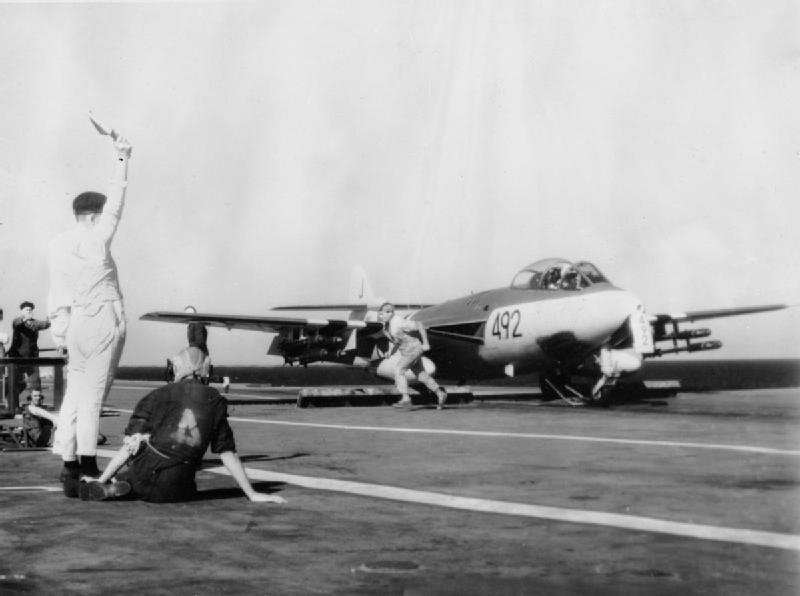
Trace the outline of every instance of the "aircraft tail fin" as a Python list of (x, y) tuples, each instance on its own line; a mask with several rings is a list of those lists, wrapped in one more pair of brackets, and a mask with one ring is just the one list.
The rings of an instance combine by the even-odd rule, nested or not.
[(364, 268), (357, 264), (352, 270), (348, 288), (348, 297), (346, 303), (309, 304), (274, 307), (270, 310), (315, 311), (358, 311), (362, 315), (364, 311), (368, 312), (367, 322), (376, 320), (375, 310), (386, 301), (383, 297), (376, 296), (367, 278)]
[[(388, 300), (386, 297), (375, 294), (368, 280), (364, 269), (360, 264), (353, 267), (351, 275), (348, 295), (348, 299), (354, 304), (364, 305), (371, 310), (371, 314), (367, 320), (377, 320), (375, 311)], [(404, 302), (393, 302), (396, 310), (401, 312), (402, 317), (407, 317), (414, 311), (431, 306), (431, 304)]]
[(348, 299), (354, 303), (362, 303), (371, 304), (375, 301), (376, 297), (367, 278), (366, 272), (361, 265), (355, 265), (351, 273), (348, 295)]

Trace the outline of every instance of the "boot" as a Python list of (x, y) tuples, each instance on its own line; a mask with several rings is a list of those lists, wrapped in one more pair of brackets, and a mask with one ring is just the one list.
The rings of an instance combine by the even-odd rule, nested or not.
[(399, 401), (393, 404), (393, 407), (398, 408), (408, 408), (412, 406), (412, 401), (408, 395), (404, 395)]
[(63, 484), (63, 491), (65, 496), (69, 498), (79, 498), (80, 473), (78, 461), (65, 461), (60, 475), (60, 479)]
[(109, 483), (101, 483), (95, 480), (82, 482), (80, 486), (80, 498), (83, 500), (93, 501), (104, 500), (122, 497), (128, 494), (131, 490), (131, 486), (127, 481), (121, 480)]
[(437, 398), (437, 409), (439, 410), (443, 409), (447, 398), (447, 394), (445, 388), (439, 387), (436, 392)]
[(79, 471), (81, 476), (88, 476), (94, 478), (99, 477), (101, 473), (97, 465), (96, 456), (79, 456), (80, 462)]

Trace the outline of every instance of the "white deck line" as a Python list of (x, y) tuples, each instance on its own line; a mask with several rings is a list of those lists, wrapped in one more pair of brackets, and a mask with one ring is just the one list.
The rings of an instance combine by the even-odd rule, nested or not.
[[(491, 431), (479, 431), (371, 426), (345, 425), (254, 419), (250, 418), (228, 417), (231, 421), (251, 423), (343, 430), (376, 432), (376, 431), (405, 433), (450, 435), (526, 439), (560, 440), (582, 442), (685, 448), (717, 450), (763, 454), (771, 455), (800, 456), (800, 450), (793, 450), (756, 446), (656, 440), (623, 439), (619, 438), (531, 433), (514, 433)], [(114, 408), (118, 412), (132, 413), (133, 410)]]
[[(515, 433), (491, 431), (479, 431), (435, 429), (392, 427), (329, 424), (256, 419), (251, 418), (229, 417), (230, 420), (241, 422), (329, 429), (377, 432), (391, 432), (489, 437), (508, 438), (553, 440), (630, 445), (703, 449), (796, 457), (800, 456), (800, 449), (784, 449), (758, 446), (705, 443), (677, 441), (629, 439), (622, 438), (534, 433)], [(129, 413), (133, 410), (117, 409), (117, 411)], [(138, 389), (141, 387), (120, 387), (131, 389)]]
[(800, 456), (800, 450), (792, 450), (755, 446), (688, 442), (657, 440), (647, 440), (550, 434), (528, 433), (514, 433), (504, 432), (414, 428), (343, 425), (255, 419), (249, 418), (229, 417), (232, 421), (262, 424), (308, 427), (315, 428), (374, 432), (376, 431), (423, 434), (454, 435), (505, 438), (557, 440), (599, 443), (704, 449), (720, 450), (777, 455)]
[(0, 491), (23, 492), (39, 491), (48, 492), (61, 492), (64, 490), (60, 484), (59, 486), (18, 486), (0, 487)]
[[(380, 485), (316, 477), (301, 476), (247, 468), (248, 477), (253, 480), (276, 482), (282, 482), (311, 489), (331, 491), (470, 511), (526, 517), (573, 523), (590, 524), (629, 530), (666, 534), (691, 538), (800, 551), (800, 536), (788, 534), (678, 522), (646, 517), (509, 502), (466, 497)], [(229, 475), (224, 466), (204, 470), (212, 473)]]

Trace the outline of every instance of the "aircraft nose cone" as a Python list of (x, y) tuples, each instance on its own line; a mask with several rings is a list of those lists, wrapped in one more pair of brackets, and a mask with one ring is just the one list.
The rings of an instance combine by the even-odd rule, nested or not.
[(634, 314), (643, 310), (642, 304), (638, 297), (626, 291), (618, 291), (608, 296), (604, 306), (602, 318), (606, 332), (612, 333), (625, 323)]
[[(552, 313), (552, 317), (542, 317), (542, 319), (549, 319), (553, 332), (569, 329), (579, 341), (595, 346), (603, 344), (609, 340), (614, 333), (627, 323), (630, 317), (641, 309), (641, 302), (637, 297), (624, 290), (613, 290), (581, 296), (575, 304), (565, 305), (564, 310), (559, 313)], [(551, 335), (543, 333), (539, 335)]]
[(624, 290), (620, 299), (620, 314), (625, 313), (626, 317), (642, 308), (642, 301), (636, 296)]
[(642, 310), (643, 308), (641, 300), (636, 296), (626, 291), (622, 291), (620, 294), (616, 311), (617, 319), (621, 322), (628, 318), (629, 316)]

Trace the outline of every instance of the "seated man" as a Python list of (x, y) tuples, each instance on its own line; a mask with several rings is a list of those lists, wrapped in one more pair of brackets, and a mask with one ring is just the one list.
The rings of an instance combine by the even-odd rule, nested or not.
[[(175, 382), (154, 390), (138, 402), (125, 431), (124, 445), (97, 479), (83, 477), (79, 490), (82, 500), (101, 500), (123, 496), (130, 492), (143, 500), (154, 502), (172, 502), (190, 500), (196, 493), (195, 474), (208, 447), (220, 455), (222, 462), (249, 499), (255, 502), (285, 503), (282, 497), (256, 492), (252, 487), (236, 452), (233, 434), (227, 419), (227, 401), (214, 389), (201, 383), (200, 378), (207, 374), (208, 360), (206, 355), (196, 347), (183, 348), (172, 360), (175, 370)], [(129, 463), (128, 468), (119, 474), (115, 482), (108, 483), (125, 463)]]
[[(19, 409), (22, 415), (25, 442), (27, 447), (34, 447), (41, 448), (50, 445), (55, 426), (54, 416), (45, 410), (43, 406), (43, 398), (40, 392), (38, 393), (32, 393), (26, 404), (20, 405)], [(40, 416), (39, 412), (47, 412), (44, 416)]]

